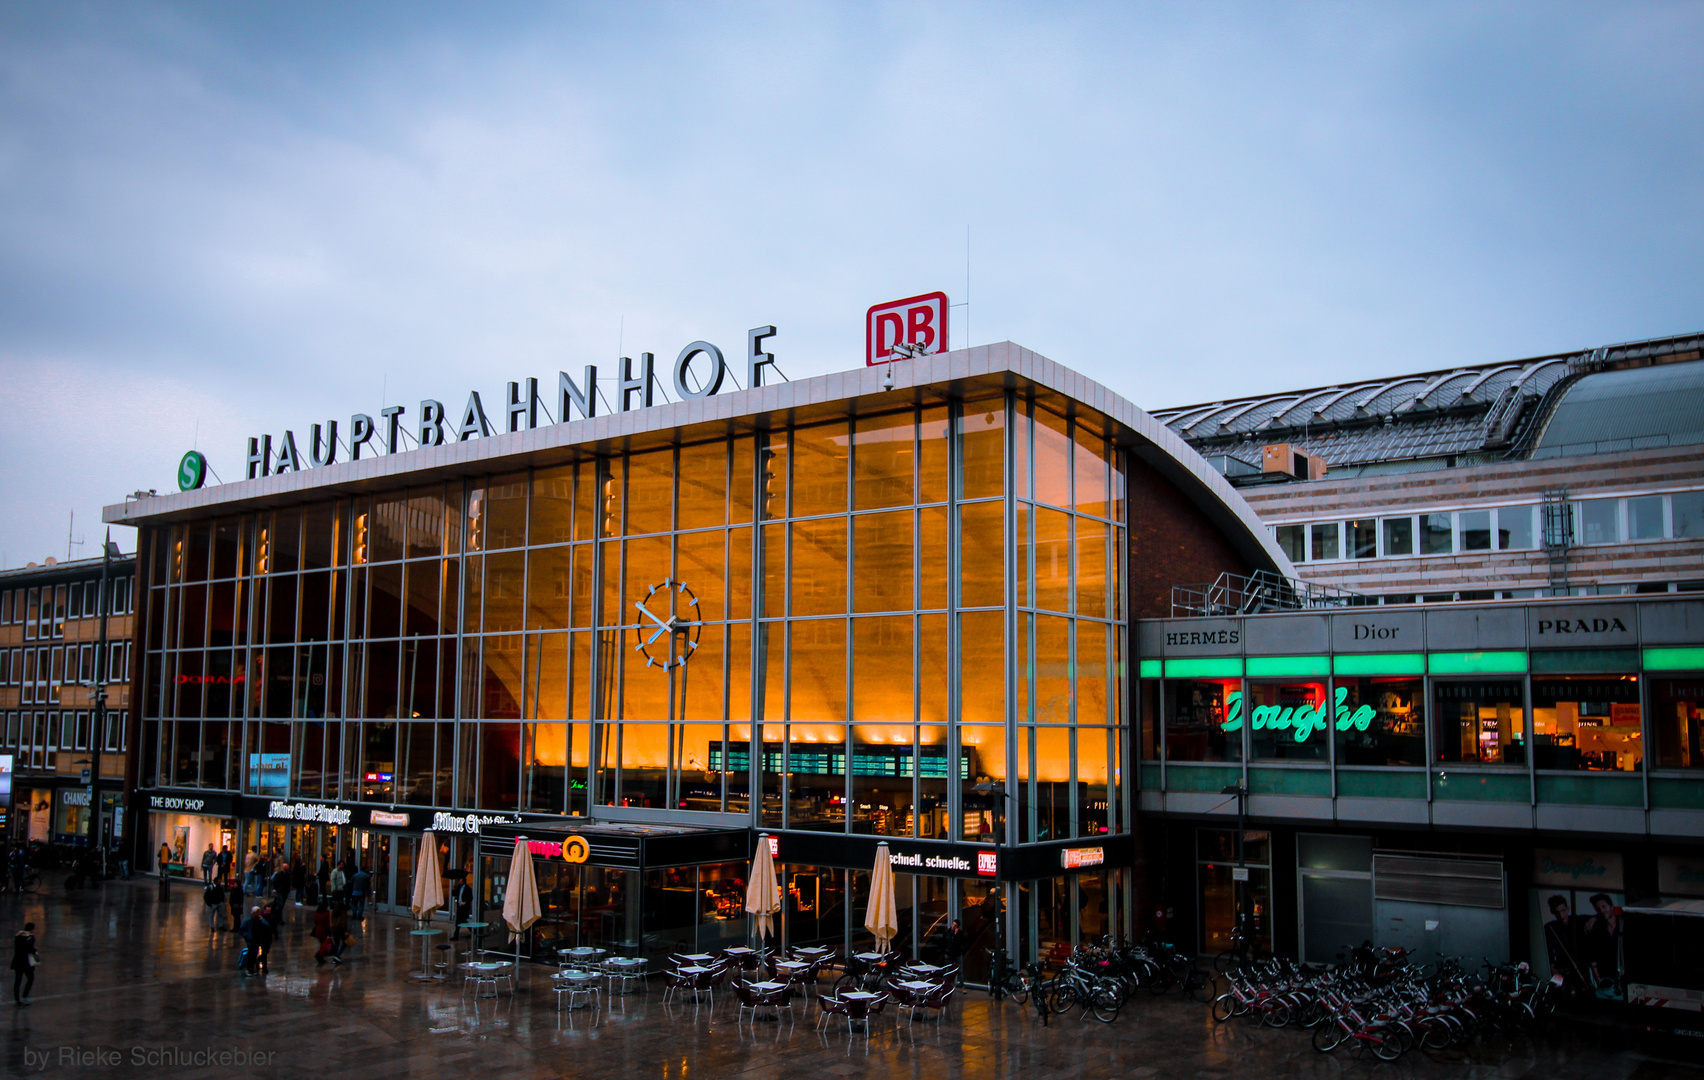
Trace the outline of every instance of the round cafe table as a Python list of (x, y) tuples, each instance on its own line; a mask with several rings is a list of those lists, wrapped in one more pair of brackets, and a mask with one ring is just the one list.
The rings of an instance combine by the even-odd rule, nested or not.
[(411, 931), (411, 935), (422, 940), (422, 969), (418, 972), (411, 973), (410, 977), (418, 981), (437, 981), (446, 978), (443, 974), (433, 973), (430, 969), (427, 952), (429, 938), (442, 934), (443, 929), (435, 927), (428, 927)]
[(469, 921), (457, 925), (461, 929), (468, 930), (472, 939), (472, 949), (470, 955), (478, 955), (482, 950), (483, 935), (490, 925), (488, 922), (478, 921)]

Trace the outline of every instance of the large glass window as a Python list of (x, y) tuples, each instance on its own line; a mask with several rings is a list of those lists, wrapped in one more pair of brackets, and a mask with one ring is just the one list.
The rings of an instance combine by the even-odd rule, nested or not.
[(1383, 536), (1383, 553), (1387, 556), (1410, 556), (1414, 554), (1414, 519), (1410, 517), (1381, 519), (1381, 525)]
[(1241, 761), (1244, 717), (1240, 680), (1168, 680), (1164, 682), (1165, 746), (1167, 759), (1171, 761)]
[(1276, 527), (1275, 534), (1277, 544), (1286, 556), (1296, 563), (1305, 562), (1305, 525), (1281, 525)]
[(1383, 766), (1417, 766), (1426, 764), (1423, 680), (1411, 677), (1366, 677), (1334, 680), (1332, 723), (1338, 743), (1339, 765)]
[(1373, 519), (1352, 520), (1344, 523), (1345, 540), (1348, 557), (1356, 559), (1366, 559), (1376, 557), (1378, 553), (1377, 544), (1378, 532), (1376, 523)]
[(1284, 681), (1252, 681), (1248, 687), (1247, 719), (1251, 757), (1255, 759), (1324, 760), (1328, 757), (1327, 689), (1323, 681), (1288, 680)]
[(1640, 692), (1637, 676), (1620, 676), (1535, 678), (1532, 685), (1534, 765), (1541, 769), (1579, 769), (1613, 771), (1635, 771), (1643, 757)]
[(1655, 765), (1660, 768), (1683, 769), (1704, 769), (1704, 674), (1670, 678), (1656, 678), (1651, 681), (1651, 699), (1652, 715), (1650, 727), (1655, 743)]
[(1524, 765), (1526, 761), (1527, 727), (1523, 685), (1517, 680), (1456, 681), (1440, 680), (1434, 684), (1436, 728), (1435, 753), (1439, 761), (1447, 763), (1498, 765)]

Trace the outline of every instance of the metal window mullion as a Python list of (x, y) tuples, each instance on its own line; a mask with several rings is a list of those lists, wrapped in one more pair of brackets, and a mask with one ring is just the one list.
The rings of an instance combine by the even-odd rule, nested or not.
[[(948, 517), (948, 592), (946, 597), (948, 665), (947, 671), (948, 709), (946, 718), (948, 766), (948, 834), (955, 839), (964, 835), (962, 788), (957, 765), (962, 753), (960, 736), (961, 708), (958, 613), (960, 556), (959, 514), (961, 479), (960, 427), (963, 414), (962, 402), (954, 400), (948, 403), (947, 416), (948, 485), (946, 510)], [(921, 589), (920, 575), (915, 587)]]

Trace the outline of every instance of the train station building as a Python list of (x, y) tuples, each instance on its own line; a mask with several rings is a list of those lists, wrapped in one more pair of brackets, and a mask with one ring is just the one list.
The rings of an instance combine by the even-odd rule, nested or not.
[(515, 837), (528, 838), (546, 907), (528, 948), (600, 942), (653, 954), (744, 939), (744, 873), (756, 843), (771, 843), (784, 893), (777, 933), (788, 943), (859, 944), (875, 845), (887, 841), (899, 874), (900, 949), (927, 954), (957, 918), (971, 936), (970, 977), (1000, 935), (1026, 957), (1154, 928), (1207, 952), (1223, 946), (1239, 905), (1268, 943), (1314, 958), (1359, 934), (1395, 941), (1412, 923), (1473, 927), (1494, 954), (1525, 955), (1529, 892), (1613, 856), (1627, 890), (1685, 870), (1704, 823), (1698, 740), (1704, 611), (1690, 596), (1457, 598), (1398, 606), (1300, 576), (1314, 554), (1253, 509), (1235, 470), (1106, 387), (1008, 342), (661, 404), (624, 379), (615, 410), (597, 408), (590, 377), (561, 376), (558, 394), (511, 382), (506, 408), (447, 410), (436, 401), (352, 419), (345, 458), (329, 425), (252, 439), (248, 479), (107, 508), (107, 520), (139, 527), (138, 653), (131, 757), (140, 843), (206, 821), (264, 852), (356, 858), (374, 872), (380, 906), (405, 910), (423, 836), (499, 904)]

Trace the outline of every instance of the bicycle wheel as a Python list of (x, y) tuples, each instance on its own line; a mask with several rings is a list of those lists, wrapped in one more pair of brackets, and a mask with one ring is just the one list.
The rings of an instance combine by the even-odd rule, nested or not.
[(1217, 977), (1193, 968), (1184, 985), (1183, 991), (1185, 996), (1197, 1001), (1206, 1002), (1216, 997), (1219, 991), (1219, 981)]
[(1027, 1003), (1030, 992), (1030, 975), (1026, 972), (1015, 972), (1008, 976), (1005, 993), (1021, 1006)]
[(1116, 1020), (1123, 1000), (1105, 989), (1099, 989), (1092, 996), (1092, 1000), (1089, 1007), (1098, 1021), (1108, 1024)]
[(1288, 1002), (1278, 998), (1271, 998), (1263, 1006), (1259, 1020), (1261, 1025), (1276, 1028), (1286, 1027), (1290, 1023), (1291, 1015), (1291, 1010)]
[(1331, 1053), (1341, 1044), (1348, 1033), (1341, 1022), (1333, 1015), (1325, 1022), (1315, 1027), (1312, 1037), (1312, 1044), (1315, 1050), (1324, 1053)]
[(1235, 997), (1228, 992), (1213, 999), (1211, 1007), (1213, 1020), (1219, 1023), (1227, 1022), (1235, 1012)]
[(1402, 1055), (1403, 1051), (1402, 1044), (1389, 1027), (1368, 1033), (1368, 1045), (1376, 1057), (1384, 1061), (1394, 1061)]
[(1215, 957), (1214, 966), (1216, 971), (1221, 974), (1225, 974), (1237, 970), (1240, 966), (1239, 954), (1234, 950), (1226, 950)]

